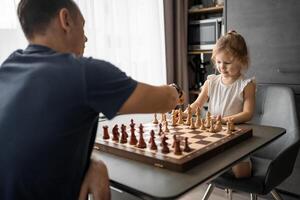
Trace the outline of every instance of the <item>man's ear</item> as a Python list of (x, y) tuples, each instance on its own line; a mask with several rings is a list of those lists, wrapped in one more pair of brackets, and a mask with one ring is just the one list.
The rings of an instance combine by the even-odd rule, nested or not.
[(59, 22), (61, 26), (65, 33), (66, 32), (70, 32), (71, 28), (71, 26), (72, 26), (74, 22), (71, 14), (68, 9), (64, 8), (59, 11)]

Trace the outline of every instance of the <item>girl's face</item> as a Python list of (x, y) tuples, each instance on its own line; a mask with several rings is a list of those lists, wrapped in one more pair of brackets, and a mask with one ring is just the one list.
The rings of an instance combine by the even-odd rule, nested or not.
[(220, 74), (222, 74), (223, 77), (228, 78), (238, 78), (241, 74), (241, 63), (236, 59), (229, 53), (225, 52), (219, 52), (221, 53), (217, 53), (215, 59), (217, 68)]

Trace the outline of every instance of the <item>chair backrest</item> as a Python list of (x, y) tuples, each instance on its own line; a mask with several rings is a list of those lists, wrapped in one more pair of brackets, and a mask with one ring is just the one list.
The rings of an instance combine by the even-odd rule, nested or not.
[(250, 123), (280, 127), (287, 129), (285, 134), (264, 148), (258, 151), (255, 155), (273, 160), (279, 153), (293, 144), (299, 142), (299, 130), (297, 114), (295, 103), (295, 99), (293, 91), (287, 87), (275, 85), (258, 85), (256, 95), (256, 108), (254, 116)]

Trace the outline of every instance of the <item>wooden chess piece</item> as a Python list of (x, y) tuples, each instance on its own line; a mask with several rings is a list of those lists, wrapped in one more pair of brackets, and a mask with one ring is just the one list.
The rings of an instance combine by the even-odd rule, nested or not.
[(214, 128), (213, 119), (210, 120), (210, 125), (209, 132), (211, 133), (215, 133), (216, 132)]
[(201, 116), (200, 109), (201, 108), (197, 107), (196, 114), (196, 118), (195, 127), (198, 128), (201, 126)]
[(162, 128), (162, 124), (160, 122), (159, 124), (159, 130), (158, 135), (161, 136), (163, 132)]
[(129, 144), (132, 145), (136, 145), (137, 143), (137, 139), (135, 135), (135, 129), (131, 129), (130, 131), (131, 131), (130, 141)]
[(150, 149), (153, 150), (157, 150), (157, 146), (155, 142), (155, 135), (154, 130), (151, 130), (150, 135), (151, 135), (150, 139), (149, 143), (150, 141)]
[(174, 110), (172, 112), (172, 124), (170, 125), (174, 126), (177, 126), (177, 112), (178, 111)]
[(164, 123), (164, 130), (165, 134), (167, 132), (169, 132), (168, 126), (168, 122), (166, 120)]
[(177, 137), (174, 133), (173, 137), (173, 141), (172, 146), (173, 149), (175, 146), (175, 141), (177, 140), (176, 136)]
[(231, 122), (227, 121), (227, 128), (226, 133), (228, 134), (232, 134), (232, 131), (230, 129), (230, 123)]
[(161, 123), (163, 124), (166, 120), (166, 115), (167, 114), (163, 113), (161, 115)]
[(233, 118), (230, 118), (229, 121), (230, 125), (230, 129), (231, 131), (235, 131), (235, 126), (233, 122)]
[(153, 124), (158, 124), (157, 115), (155, 112), (154, 115)]
[(141, 149), (146, 148), (146, 144), (143, 137), (143, 132), (138, 133), (140, 134), (139, 140), (137, 146), (139, 148), (143, 148)]
[(195, 124), (192, 117), (190, 119), (190, 124), (189, 128), (192, 129), (196, 129)]
[(115, 125), (112, 130), (113, 137), (112, 140), (116, 142), (120, 141), (119, 140), (119, 134), (118, 129), (118, 125)]
[(176, 140), (175, 142), (174, 153), (176, 155), (182, 155), (182, 151), (180, 145), (180, 140)]
[(162, 148), (162, 150), (161, 150), (163, 154), (166, 154), (170, 152), (168, 145), (169, 144), (165, 141), (168, 139), (165, 135), (162, 137), (162, 144), (161, 142)]
[(217, 118), (217, 120), (214, 127), (216, 132), (218, 132), (222, 131), (221, 117), (220, 114)]
[(144, 133), (143, 128), (142, 122), (141, 124), (140, 122), (139, 131), (140, 133)]
[(184, 150), (182, 151), (186, 152), (190, 152), (191, 150), (190, 146), (189, 148), (188, 137), (185, 137), (185, 139)]
[(177, 124), (180, 125), (184, 123), (183, 118), (183, 114), (181, 108), (179, 108), (178, 113), (178, 117)]
[(187, 115), (187, 119), (185, 123), (185, 125), (188, 125), (189, 127), (192, 116), (192, 114), (190, 104), (188, 104), (188, 106), (187, 111), (188, 111)]
[(210, 127), (211, 113), (207, 111), (205, 121), (205, 126), (206, 128), (210, 128)]
[(106, 125), (104, 126), (103, 127), (103, 139), (106, 140), (110, 138), (108, 131), (108, 126)]
[(205, 119), (201, 119), (201, 123), (200, 130), (206, 130), (205, 123)]
[(127, 140), (126, 131), (122, 131), (121, 136), (120, 143), (125, 144), (123, 143), (127, 143)]

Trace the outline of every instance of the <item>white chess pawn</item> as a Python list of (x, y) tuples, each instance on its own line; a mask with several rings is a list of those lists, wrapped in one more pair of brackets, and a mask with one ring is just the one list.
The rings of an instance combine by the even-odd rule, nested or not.
[(196, 129), (193, 119), (194, 118), (190, 118), (190, 124), (189, 128), (192, 129)]
[(180, 107), (178, 113), (178, 117), (177, 124), (180, 125), (184, 123), (182, 115), (182, 111)]
[(226, 133), (228, 134), (232, 134), (232, 131), (230, 129), (230, 123), (231, 122), (227, 121), (227, 129)]
[(206, 130), (205, 123), (205, 119), (201, 119), (201, 123), (200, 130)]
[(157, 115), (155, 112), (154, 115), (153, 124), (158, 124)]
[(196, 128), (199, 128), (201, 125), (201, 118), (200, 114), (201, 116), (200, 112), (200, 108), (198, 107), (197, 106), (196, 115), (196, 120), (195, 124)]
[(168, 122), (166, 120), (164, 123), (164, 132), (169, 132), (168, 126)]
[(214, 128), (213, 119), (210, 120), (210, 125), (209, 132), (211, 133), (215, 133), (216, 132)]

